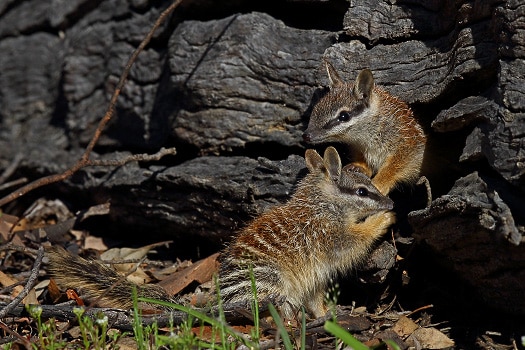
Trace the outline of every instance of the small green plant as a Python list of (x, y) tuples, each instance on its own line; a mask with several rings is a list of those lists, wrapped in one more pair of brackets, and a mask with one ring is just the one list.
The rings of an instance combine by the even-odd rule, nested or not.
[(59, 333), (56, 329), (56, 321), (52, 318), (46, 322), (43, 322), (41, 317), (42, 315), (42, 307), (34, 305), (28, 305), (27, 308), (28, 313), (36, 320), (37, 326), (39, 346), (37, 344), (33, 344), (33, 346), (36, 350), (38, 348), (51, 350), (65, 348), (66, 342), (60, 339)]
[[(97, 315), (94, 320), (88, 316), (84, 315), (84, 308), (78, 307), (73, 309), (73, 313), (76, 315), (81, 336), (82, 346), (83, 349), (116, 349), (118, 340), (126, 334), (118, 332), (113, 332), (108, 335), (108, 320), (107, 316), (101, 313)], [(27, 309), (29, 313), (35, 320), (37, 324), (38, 340), (38, 344), (33, 344), (34, 349), (44, 349), (49, 350), (66, 348), (68, 344), (66, 341), (61, 339), (60, 335), (63, 332), (58, 332), (56, 328), (56, 321), (53, 317), (43, 323), (41, 316), (42, 314), (42, 307), (28, 304)], [(109, 336), (110, 341), (107, 342)]]
[[(107, 345), (106, 342), (108, 334), (107, 330), (108, 324), (108, 317), (101, 312), (96, 315), (94, 320), (88, 316), (84, 316), (85, 309), (80, 307), (74, 307), (73, 312), (77, 317), (83, 345), (85, 350), (92, 349), (105, 349)], [(121, 336), (117, 331), (111, 334), (110, 348), (113, 348)]]
[(302, 307), (301, 310), (301, 350), (305, 350), (306, 346), (306, 313), (304, 307)]
[(332, 283), (326, 292), (325, 299), (326, 304), (330, 312), (332, 317), (332, 321), (336, 323), (337, 321), (337, 305), (340, 294), (340, 290), (339, 285), (338, 283)]
[(214, 346), (210, 347), (208, 342), (202, 340), (202, 326), (200, 337), (195, 335), (192, 329), (195, 319), (189, 315), (187, 320), (176, 327), (172, 324), (170, 326), (170, 330), (168, 335), (156, 335), (155, 342), (156, 347), (168, 347), (172, 349), (189, 349), (214, 348)]
[[(197, 310), (185, 306), (147, 298), (140, 297), (138, 300), (144, 302), (166, 306), (183, 312), (194, 319), (211, 326), (213, 331), (212, 334), (219, 334), (221, 342), (218, 344), (214, 343), (214, 337), (212, 336), (211, 342), (199, 341), (199, 346), (203, 348), (216, 349), (226, 349), (231, 347), (235, 347), (235, 342), (241, 343), (249, 348), (258, 348), (258, 342), (255, 342), (247, 338), (242, 334), (236, 331), (225, 322), (224, 312), (220, 306), (218, 307), (219, 315), (218, 319), (209, 316)], [(228, 337), (233, 340), (229, 342)]]
[(144, 328), (141, 317), (139, 313), (138, 302), (137, 291), (134, 287), (132, 291), (133, 311), (133, 329), (138, 348), (140, 350), (144, 350), (146, 341), (145, 336)]
[(219, 322), (212, 326), (219, 331), (220, 338), (221, 340), (221, 344), (227, 344), (227, 340), (226, 321), (223, 306), (223, 302), (221, 297), (220, 288), (217, 275), (214, 275), (214, 281), (216, 288), (217, 303), (217, 307), (219, 314)]
[[(200, 311), (185, 306), (137, 296), (136, 290), (133, 291), (133, 329), (137, 348), (142, 350), (162, 348), (177, 349), (215, 349), (219, 350), (234, 349), (241, 344), (250, 349), (260, 349), (259, 310), (258, 298), (253, 271), (250, 267), (250, 276), (253, 300), (251, 305), (254, 325), (249, 336), (236, 331), (227, 324), (224, 312), (218, 281), (215, 279), (217, 290), (217, 316), (213, 317)], [(73, 308), (80, 328), (81, 343), (74, 348), (93, 349), (116, 349), (118, 340), (125, 335), (118, 332), (107, 334), (108, 320), (105, 315), (99, 314), (92, 318), (86, 315), (84, 308)], [(139, 302), (155, 304), (184, 312), (188, 316), (182, 324), (174, 326), (172, 320), (166, 334), (160, 334), (157, 324), (144, 325), (140, 313)], [(33, 348), (48, 350), (71, 348), (71, 344), (69, 345), (58, 336), (54, 319), (42, 323), (42, 307), (28, 307), (29, 312), (35, 319), (37, 324), (39, 343), (33, 344)], [(365, 350), (370, 349), (337, 324), (335, 315), (338, 292), (337, 284), (327, 294), (327, 303), (332, 313), (332, 320), (325, 323), (325, 330), (336, 337), (336, 344), (338, 348), (342, 343), (356, 350)], [(295, 344), (287, 328), (275, 307), (270, 303), (268, 307), (276, 325), (284, 350), (306, 349), (306, 314), (304, 308), (301, 309), (301, 324), (299, 336)], [(211, 331), (211, 336), (205, 341), (204, 331), (208, 326)], [(385, 342), (394, 349), (399, 349), (398, 345), (391, 341)], [(200, 333), (194, 329), (195, 324), (200, 324)], [(5, 349), (9, 349), (10, 345), (6, 345)]]

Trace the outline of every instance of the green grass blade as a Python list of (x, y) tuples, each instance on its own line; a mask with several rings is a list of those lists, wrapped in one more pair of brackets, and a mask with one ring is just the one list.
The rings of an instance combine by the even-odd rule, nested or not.
[(369, 347), (363, 344), (344, 329), (337, 324), (331, 321), (326, 321), (324, 327), (325, 330), (334, 336), (342, 341), (346, 345), (351, 347), (355, 350), (369, 350)]
[(249, 269), (251, 284), (251, 288), (253, 297), (252, 304), (252, 311), (254, 323), (254, 330), (252, 336), (252, 337), (254, 341), (258, 342), (260, 338), (259, 327), (260, 329), (259, 314), (259, 308), (257, 292), (256, 283), (252, 264), (251, 266), (250, 264)]
[(132, 292), (133, 310), (133, 330), (135, 335), (135, 339), (139, 350), (145, 350), (145, 342), (142, 323), (141, 318), (138, 311), (139, 310), (138, 305), (137, 289), (133, 288)]
[(268, 308), (277, 326), (278, 330), (280, 333), (283, 343), (285, 349), (288, 350), (293, 350), (293, 346), (290, 338), (286, 328), (285, 327), (281, 318), (274, 306), (270, 303), (269, 305), (268, 303)]
[(161, 305), (177, 310), (181, 311), (198, 319), (220, 330), (225, 332), (233, 337), (242, 343), (250, 348), (258, 347), (258, 343), (251, 342), (250, 340), (245, 338), (242, 334), (236, 331), (223, 322), (207, 315), (199, 311), (185, 306), (153, 299), (139, 297), (138, 300), (144, 302), (148, 303)]
[(217, 303), (219, 314), (219, 324), (218, 328), (220, 332), (220, 337), (222, 345), (223, 344), (227, 344), (227, 333), (225, 327), (226, 322), (223, 308), (222, 299), (220, 293), (220, 288), (218, 280), (218, 276), (215, 274), (213, 277), (214, 283), (216, 287), (216, 291)]

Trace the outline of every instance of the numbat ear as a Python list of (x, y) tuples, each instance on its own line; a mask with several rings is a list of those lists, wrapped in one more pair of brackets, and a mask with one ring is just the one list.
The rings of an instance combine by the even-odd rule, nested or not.
[(318, 172), (324, 169), (324, 164), (323, 159), (315, 150), (311, 149), (307, 149), (305, 153), (305, 157), (306, 165), (309, 170), (311, 173)]
[(325, 150), (324, 155), (324, 164), (326, 168), (331, 179), (335, 181), (338, 181), (341, 175), (341, 170), (342, 166), (340, 157), (337, 151), (334, 147), (330, 146)]
[(361, 71), (356, 79), (354, 87), (354, 94), (357, 99), (363, 99), (368, 106), (374, 84), (374, 80), (372, 72), (368, 68)]
[(325, 65), (330, 84), (329, 83), (329, 88), (331, 89), (339, 87), (343, 85), (344, 81), (342, 80), (337, 72), (331, 63), (327, 60), (325, 60)]

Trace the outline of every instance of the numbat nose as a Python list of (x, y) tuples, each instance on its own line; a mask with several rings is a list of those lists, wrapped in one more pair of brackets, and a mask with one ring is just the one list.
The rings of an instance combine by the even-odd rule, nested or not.
[(309, 142), (311, 141), (311, 137), (310, 133), (305, 133), (307, 132), (303, 133), (302, 137), (305, 142)]

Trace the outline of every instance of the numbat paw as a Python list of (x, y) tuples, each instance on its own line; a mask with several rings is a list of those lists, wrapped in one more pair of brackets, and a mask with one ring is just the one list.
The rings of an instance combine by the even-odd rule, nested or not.
[(390, 212), (386, 212), (383, 214), (384, 218), (384, 227), (386, 227), (387, 228), (396, 223), (396, 217), (394, 212), (388, 211)]

